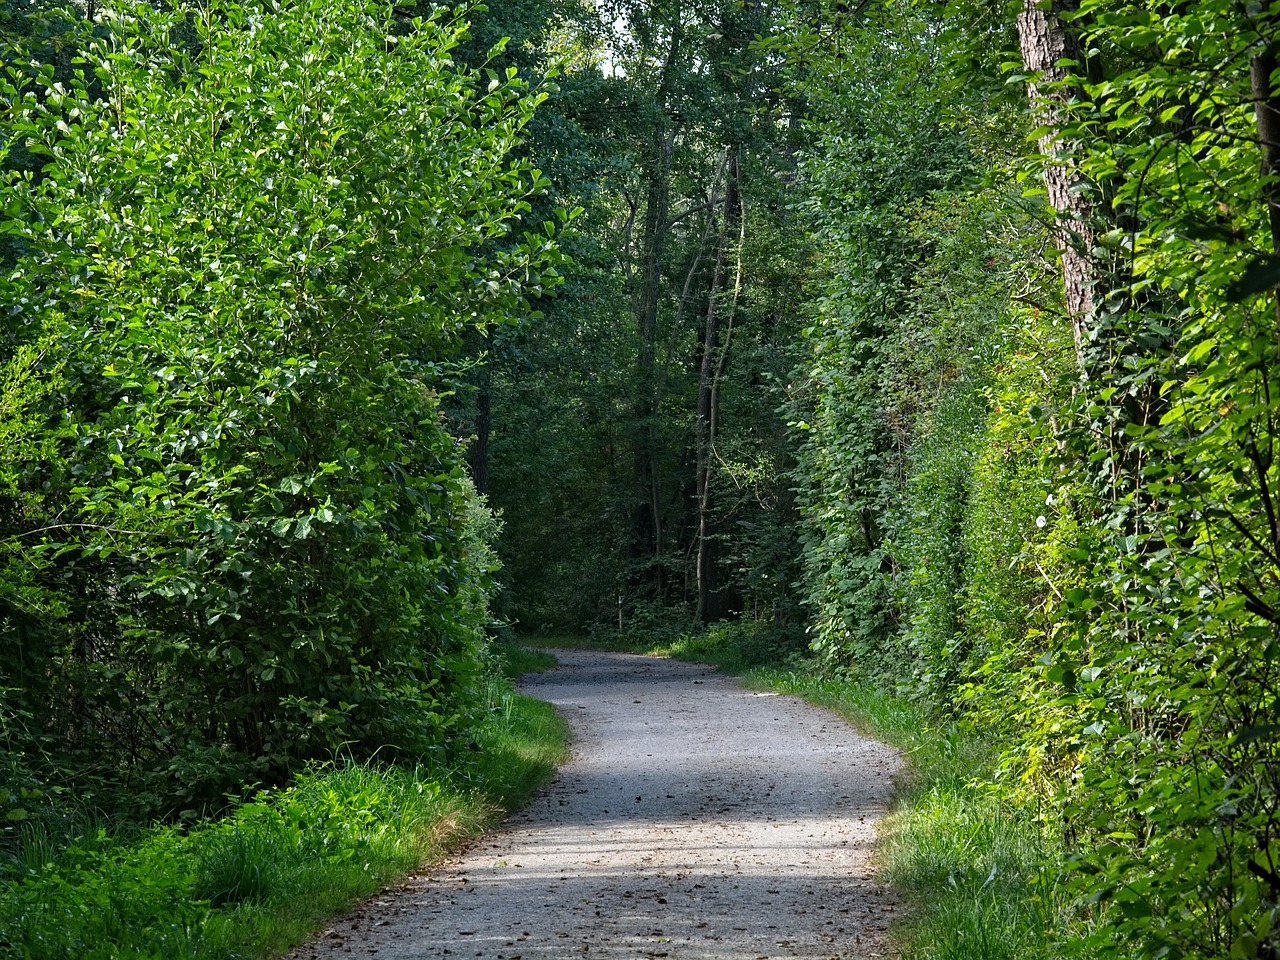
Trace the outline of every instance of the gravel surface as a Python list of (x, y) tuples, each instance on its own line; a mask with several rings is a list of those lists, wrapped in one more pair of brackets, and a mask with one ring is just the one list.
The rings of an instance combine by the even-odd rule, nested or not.
[(294, 955), (299, 960), (363, 957), (391, 960), (482, 957), (492, 960), (551, 960), (557, 958), (768, 960), (797, 957), (860, 960), (889, 957), (884, 934), (899, 904), (875, 878), (870, 862), (876, 822), (885, 812), (900, 759), (893, 749), (859, 735), (837, 716), (795, 699), (744, 690), (731, 679), (699, 665), (619, 654), (555, 651), (561, 666), (523, 682), (526, 692), (555, 704), (572, 725), (573, 759), (525, 811), (445, 864), (372, 901)]

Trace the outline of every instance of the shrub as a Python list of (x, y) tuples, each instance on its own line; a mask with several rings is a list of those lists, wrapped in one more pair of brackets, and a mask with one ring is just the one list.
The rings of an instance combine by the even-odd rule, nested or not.
[(44, 512), (2, 512), (5, 548), (18, 551), (31, 584), (0, 566), (0, 676), (50, 694), (37, 726), (82, 760), (82, 776), (125, 781), (159, 801), (197, 807), (246, 782), (271, 781), (341, 746), (366, 756), (380, 750), (418, 756), (446, 752), (466, 724), (481, 658), (489, 568), (484, 514), (464, 479), (459, 448), (440, 421), (444, 366), (465, 324), (504, 321), (543, 285), (553, 229), (519, 239), (513, 233), (541, 179), (511, 154), (539, 99), (513, 76), (476, 76), (449, 57), (467, 28), (444, 13), (407, 24), (374, 2), (226, 3), (161, 10), (147, 4), (116, 4), (81, 42), (70, 77), (56, 81), (50, 69), (12, 70), (3, 90), (11, 128), (45, 163), (41, 176), (11, 170), (2, 232), (18, 238), (26, 253), (1, 280), (3, 340), (45, 339), (61, 365), (41, 368), (49, 383), (0, 415), (57, 423), (55, 450), (12, 481), (19, 495), (39, 490)]

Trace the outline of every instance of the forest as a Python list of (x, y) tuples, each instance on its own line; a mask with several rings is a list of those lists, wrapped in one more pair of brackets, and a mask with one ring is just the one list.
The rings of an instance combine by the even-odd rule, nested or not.
[[(100, 823), (126, 822), (177, 839), (255, 795), (301, 785), (335, 757), (463, 777), (482, 760), (504, 643), (572, 635), (616, 643), (715, 642), (750, 664), (778, 664), (908, 702), (933, 724), (975, 731), (992, 755), (970, 784), (1036, 837), (1026, 919), (1045, 958), (1277, 958), (1280, 946), (1280, 1), (1228, 0), (503, 0), (450, 7), (373, 0), (0, 0), (0, 877), (11, 900), (74, 873)], [(0, 946), (26, 957), (72, 955), (55, 935), (0, 907)]]

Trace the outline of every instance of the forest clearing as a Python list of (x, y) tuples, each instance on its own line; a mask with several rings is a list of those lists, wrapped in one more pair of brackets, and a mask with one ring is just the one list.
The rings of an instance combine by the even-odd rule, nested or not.
[(1278, 960), (1280, 943), (1280, 0), (506, 0), (502, 3), (354, 0), (0, 0), (0, 954), (26, 960), (280, 957), (351, 908), (519, 810), (565, 757), (565, 719), (512, 686), (552, 641), (711, 662), (765, 692), (804, 696), (901, 751), (907, 769), (878, 838), (877, 878), (902, 904), (880, 948), (908, 960)]

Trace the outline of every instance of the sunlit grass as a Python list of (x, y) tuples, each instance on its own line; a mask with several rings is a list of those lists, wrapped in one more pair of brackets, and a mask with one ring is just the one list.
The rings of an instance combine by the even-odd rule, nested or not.
[(486, 797), (503, 809), (509, 810), (521, 808), (567, 757), (568, 730), (564, 721), (551, 705), (519, 694), (513, 694), (498, 705), (504, 719), (486, 726), (480, 733), (479, 742), (482, 749), (475, 773)]
[(564, 757), (566, 730), (550, 706), (517, 694), (503, 681), (491, 686), (488, 721), (479, 729), (477, 762), (463, 771), (337, 762), (310, 770), (287, 789), (261, 794), (225, 819), (186, 830), (159, 827), (135, 844), (115, 841), (103, 830), (46, 855), (43, 863), (25, 865), (22, 878), (0, 889), (0, 955), (40, 960), (139, 958), (209, 960), (275, 955), (312, 935), (326, 919), (441, 856), (451, 847), (491, 825), (507, 810), (521, 806)]
[(1047, 960), (1057, 956), (1053, 944), (1070, 920), (1068, 903), (1057, 895), (1055, 881), (1060, 854), (1042, 836), (1036, 811), (1018, 808), (989, 786), (997, 757), (976, 730), (964, 724), (935, 717), (915, 703), (866, 683), (825, 678), (808, 669), (762, 668), (744, 675), (748, 684), (801, 696), (841, 714), (859, 729), (903, 750), (910, 767), (900, 779), (894, 812), (883, 822), (878, 853), (883, 878), (905, 893), (915, 909), (895, 927), (902, 960)]

